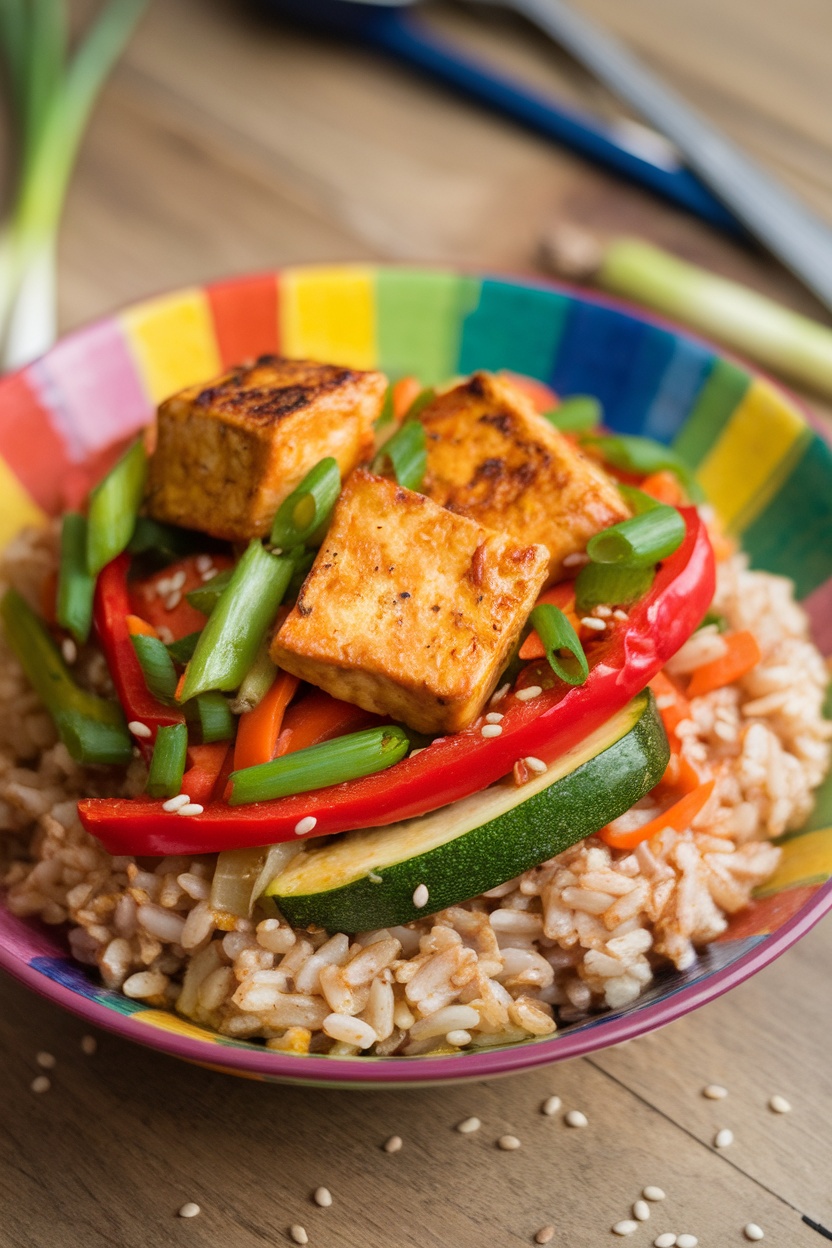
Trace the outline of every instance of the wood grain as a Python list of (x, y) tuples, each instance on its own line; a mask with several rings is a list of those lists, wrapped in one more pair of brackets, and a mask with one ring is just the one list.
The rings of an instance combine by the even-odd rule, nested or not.
[[(555, 1225), (553, 1244), (578, 1248), (616, 1242), (608, 1233), (646, 1183), (659, 1183), (669, 1195), (631, 1242), (644, 1245), (664, 1229), (696, 1233), (703, 1248), (740, 1246), (748, 1220), (764, 1226), (767, 1244), (801, 1248), (823, 1243), (801, 1216), (832, 1226), (828, 973), (832, 962), (832, 926), (826, 924), (767, 971), (722, 999), (658, 1034), (583, 1061), (486, 1084), (412, 1092), (350, 1094), (234, 1081), (104, 1036), (94, 1059), (79, 1053), (82, 1025), (6, 980), (0, 986), (0, 1244), (4, 1248), (144, 1248), (148, 1243), (231, 1248), (287, 1243), (290, 1224), (305, 1224), (312, 1244), (356, 1248), (488, 1248), (530, 1243), (538, 1226)], [(156, 0), (97, 111), (70, 196), (61, 243), (61, 320), (65, 329), (160, 289), (286, 262), (370, 258), (532, 269), (540, 236), (555, 218), (567, 219), (605, 233), (637, 232), (809, 312), (817, 306), (773, 260), (717, 235), (690, 217), (374, 54), (257, 20), (233, 0)], [(832, 215), (832, 75), (828, 72), (832, 11), (827, 0), (579, 0), (585, 11), (615, 30), (685, 95), (828, 217)], [(425, 12), (446, 34), (571, 101), (611, 116), (618, 110), (612, 98), (521, 20), (494, 9), (431, 4)], [(584, 1132), (540, 1115), (538, 1105), (553, 1091), (590, 1117)], [(57, 1055), (52, 1090), (41, 1097), (29, 1091), (39, 1048)], [(793, 1114), (777, 1118), (765, 1106), (774, 1091), (793, 1102)], [(700, 1088), (713, 1080), (730, 1088), (725, 1102), (704, 1101)], [(462, 1138), (453, 1125), (472, 1113), (483, 1119), (479, 1134)], [(311, 1191), (322, 1182), (334, 1193), (331, 1210), (311, 1204)], [(731, 1126), (736, 1143), (722, 1153), (712, 1147), (714, 1131)], [(504, 1154), (493, 1143), (506, 1130), (522, 1139), (520, 1151)], [(198, 1200), (204, 1212), (189, 1222), (175, 1215), (184, 1200)], [(388, 1156), (379, 1146), (393, 1132), (404, 1139), (403, 1152)]]

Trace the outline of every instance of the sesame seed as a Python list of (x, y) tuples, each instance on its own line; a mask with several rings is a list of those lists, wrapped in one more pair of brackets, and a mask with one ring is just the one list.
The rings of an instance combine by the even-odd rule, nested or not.
[(612, 608), (607, 605), (596, 605), (593, 609), (594, 615), (601, 619), (608, 619), (612, 614)]
[(676, 1243), (678, 1248), (697, 1248), (698, 1242), (698, 1237), (688, 1233), (684, 1233), (677, 1236)]
[(550, 1224), (539, 1229), (534, 1236), (534, 1243), (541, 1245), (548, 1244), (552, 1239), (556, 1229)]
[(172, 611), (178, 607), (182, 600), (182, 592), (178, 589), (173, 592), (165, 599), (164, 606), (167, 611)]
[(383, 1145), (384, 1150), (388, 1153), (395, 1153), (401, 1150), (403, 1146), (403, 1142), (400, 1136), (395, 1135), (388, 1138)]
[(170, 579), (171, 590), (181, 590), (185, 585), (187, 578), (187, 572), (183, 569), (179, 569)]
[(481, 728), (480, 733), (483, 738), (496, 738), (502, 734), (502, 727), (500, 724), (488, 723)]
[(516, 699), (523, 702), (531, 700), (539, 696), (543, 691), (542, 687), (538, 685), (532, 685), (516, 691), (515, 694)]
[(537, 757), (529, 756), (523, 760), (528, 768), (533, 772), (537, 774), (544, 774), (547, 770), (547, 764)]
[(194, 1202), (187, 1202), (182, 1205), (178, 1211), (178, 1216), (182, 1218), (192, 1218), (198, 1216), (201, 1212), (200, 1206)]
[(196, 556), (195, 563), (196, 570), (201, 573), (207, 571), (213, 567), (211, 556), (204, 554)]
[(620, 621), (624, 621), (628, 620), (628, 613), (620, 608), (618, 608), (613, 611), (613, 618)]
[(97, 1050), (98, 1044), (96, 1037), (89, 1035), (84, 1035), (81, 1039), (80, 1046), (83, 1053), (87, 1056), (91, 1056), (95, 1054)]
[(717, 1132), (714, 1138), (714, 1146), (720, 1149), (729, 1147), (734, 1141), (734, 1136), (732, 1131), (726, 1127)]
[(449, 1031), (446, 1035), (446, 1041), (451, 1045), (458, 1047), (463, 1047), (471, 1043), (472, 1038), (469, 1032), (463, 1029), (456, 1029)]
[(567, 1126), (577, 1128), (582, 1128), (588, 1126), (588, 1119), (581, 1111), (575, 1110), (571, 1110), (565, 1116), (564, 1120)]
[(504, 1151), (515, 1151), (521, 1147), (521, 1142), (517, 1137), (509, 1134), (505, 1134), (498, 1138), (497, 1143), (498, 1148)]
[(789, 1101), (781, 1095), (774, 1095), (769, 1099), (768, 1106), (771, 1111), (778, 1114), (783, 1114), (791, 1112), (792, 1107)]
[(176, 813), (181, 816), (189, 817), (202, 814), (204, 810), (204, 806), (198, 803), (190, 802), (179, 807)]
[(715, 1100), (720, 1100), (725, 1098), (729, 1095), (727, 1089), (719, 1085), (711, 1084), (703, 1088), (702, 1094), (705, 1098)]
[(677, 1242), (675, 1233), (666, 1232), (659, 1235), (653, 1242), (654, 1248), (674, 1248)]
[(308, 1235), (304, 1227), (298, 1224), (291, 1226), (289, 1231), (290, 1236), (294, 1243), (301, 1245), (306, 1245), (309, 1241)]
[(421, 909), (427, 905), (429, 898), (429, 892), (425, 884), (419, 884), (412, 895), (412, 900), (413, 904), (416, 908)]
[(582, 626), (591, 630), (600, 631), (604, 631), (606, 628), (606, 624), (604, 620), (597, 619), (593, 617), (588, 616), (580, 618), (580, 623)]
[(499, 687), (492, 696), (490, 700), (490, 705), (497, 705), (507, 695), (511, 688), (510, 684), (507, 683)]
[(645, 1200), (653, 1202), (658, 1202), (666, 1199), (666, 1193), (660, 1187), (653, 1185), (648, 1185), (643, 1190), (642, 1195)]
[(316, 1204), (321, 1207), (330, 1207), (332, 1204), (332, 1196), (329, 1190), (323, 1186), (319, 1186), (313, 1194), (313, 1199)]
[(33, 1079), (30, 1086), (32, 1092), (39, 1094), (49, 1091), (51, 1087), (51, 1082), (48, 1077), (44, 1075), (40, 1075)]
[(200, 573), (200, 578), (203, 583), (206, 583), (214, 578), (216, 574), (216, 570), (213, 566)]
[(127, 727), (131, 734), (140, 739), (149, 739), (152, 735), (152, 730), (145, 724), (137, 720), (133, 720), (128, 723)]
[(501, 713), (497, 712), (489, 712), (485, 717), (487, 724), (499, 724), (505, 716)]
[(541, 1106), (541, 1112), (547, 1116), (553, 1116), (560, 1110), (562, 1102), (560, 1097), (556, 1095), (552, 1095), (545, 1100)]
[(155, 593), (162, 597), (171, 591), (171, 578), (165, 577), (159, 577), (155, 583)]
[(175, 639), (172, 631), (166, 626), (160, 624), (155, 628), (159, 639), (163, 644), (168, 645), (172, 644)]
[(71, 638), (68, 637), (63, 639), (61, 646), (62, 657), (68, 665), (72, 665), (76, 661), (78, 653), (76, 642)]
[(628, 1219), (619, 1221), (611, 1228), (613, 1233), (619, 1236), (628, 1236), (634, 1233), (638, 1228), (638, 1222)]
[(751, 1241), (761, 1241), (764, 1237), (764, 1231), (757, 1224), (749, 1223), (744, 1228), (743, 1232), (746, 1238)]
[(188, 794), (181, 793), (165, 801), (163, 805), (162, 809), (168, 813), (172, 813), (177, 811), (183, 807), (190, 804), (190, 798)]
[(462, 1134), (471, 1134), (479, 1130), (481, 1126), (481, 1122), (479, 1118), (475, 1117), (470, 1117), (457, 1124), (456, 1131)]
[(45, 1051), (39, 1051), (36, 1056), (36, 1061), (37, 1065), (46, 1070), (54, 1069), (56, 1065), (56, 1059), (53, 1054)]
[(294, 829), (295, 834), (299, 836), (305, 835), (313, 830), (317, 824), (317, 818), (313, 816), (306, 816), (299, 820)]
[(579, 567), (589, 562), (589, 556), (582, 552), (574, 552), (564, 557), (562, 562), (564, 567)]
[(426, 747), (418, 747), (411, 751), (408, 757), (413, 758), (419, 754), (423, 752)]
[(645, 1200), (636, 1200), (633, 1206), (633, 1217), (638, 1221), (643, 1222), (649, 1220), (650, 1216), (650, 1210), (649, 1206)]
[(375, 872), (371, 871), (368, 874), (368, 878), (370, 882), (375, 884), (379, 884), (383, 882), (382, 876)]

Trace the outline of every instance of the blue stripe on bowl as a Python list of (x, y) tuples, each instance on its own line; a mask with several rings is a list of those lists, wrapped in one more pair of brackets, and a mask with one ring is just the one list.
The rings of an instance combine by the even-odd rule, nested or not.
[(521, 287), (499, 280), (488, 279), (483, 282), (478, 305), (464, 320), (458, 372), (464, 375), (478, 369), (507, 369), (546, 381), (549, 380), (572, 301), (567, 295), (547, 290)]

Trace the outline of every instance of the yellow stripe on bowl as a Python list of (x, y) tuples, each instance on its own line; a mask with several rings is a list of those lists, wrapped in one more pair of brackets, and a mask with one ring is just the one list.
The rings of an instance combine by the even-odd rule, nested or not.
[(220, 1038), (214, 1033), (205, 1028), (189, 1022), (176, 1015), (171, 1011), (149, 1008), (139, 1010), (132, 1014), (131, 1018), (145, 1024), (182, 1036), (213, 1043), (221, 1043)]
[(811, 436), (811, 432), (799, 411), (790, 404), (784, 395), (763, 378), (754, 380), (712, 448), (698, 469), (697, 477), (723, 522), (730, 531), (739, 534), (762, 512), (788, 474)]
[(782, 844), (783, 856), (775, 874), (755, 892), (755, 896), (764, 897), (795, 887), (824, 882), (832, 876), (832, 828), (826, 828), (790, 837)]
[(0, 459), (0, 498), (2, 502), (0, 509), (0, 548), (4, 547), (17, 533), (20, 529), (28, 525), (41, 525), (46, 521), (46, 515), (30, 496), (16, 475), (4, 460)]
[(374, 369), (377, 361), (376, 308), (374, 270), (361, 266), (291, 268), (281, 272), (279, 284), (281, 353), (288, 356), (338, 364), (359, 369)]
[(202, 289), (193, 288), (168, 296), (144, 302), (122, 314), (120, 321), (149, 397), (155, 405), (184, 387), (216, 377), (222, 369), (209, 303)]

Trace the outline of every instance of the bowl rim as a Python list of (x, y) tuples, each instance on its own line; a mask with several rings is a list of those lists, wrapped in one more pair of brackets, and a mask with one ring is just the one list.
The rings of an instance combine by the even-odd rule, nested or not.
[[(637, 1002), (623, 1014), (597, 1014), (573, 1031), (511, 1045), (430, 1057), (339, 1057), (285, 1054), (243, 1043), (205, 1031), (205, 1038), (150, 1024), (135, 1025), (146, 1009), (123, 1013), (52, 978), (36, 966), (22, 960), (4, 940), (0, 928), (0, 968), (28, 988), (90, 1024), (154, 1050), (210, 1068), (281, 1083), (306, 1085), (403, 1087), (490, 1078), (589, 1054), (659, 1029), (732, 989), (775, 961), (832, 910), (832, 879), (823, 884), (783, 926), (758, 938), (753, 946), (732, 962), (639, 1007)], [(469, 276), (558, 293), (601, 307), (612, 309), (704, 347), (770, 384), (798, 410), (810, 428), (830, 442), (830, 432), (803, 398), (754, 363), (670, 319), (627, 300), (573, 284), (512, 270), (440, 263), (389, 263), (370, 260), (275, 266), (166, 289), (134, 301), (79, 326), (58, 338), (58, 343), (76, 340), (116, 321), (125, 311), (188, 291), (238, 284), (295, 269), (363, 268)], [(184, 1027), (197, 1026), (167, 1010)], [(25, 373), (37, 360), (15, 371)], [(66, 962), (79, 966), (67, 951)], [(11, 917), (26, 927), (26, 918)]]

